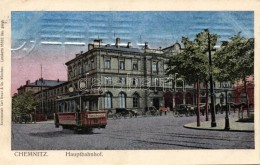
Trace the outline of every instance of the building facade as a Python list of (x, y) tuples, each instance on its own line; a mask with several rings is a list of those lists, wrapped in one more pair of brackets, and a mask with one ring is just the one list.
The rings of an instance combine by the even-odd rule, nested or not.
[[(50, 115), (57, 111), (68, 111), (66, 112), (81, 110), (114, 110), (117, 108), (122, 108), (133, 109), (141, 111), (146, 107), (154, 106), (158, 109), (162, 106), (173, 108), (177, 104), (196, 104), (196, 90), (194, 84), (189, 85), (179, 78), (177, 73), (172, 76), (166, 76), (167, 60), (172, 56), (182, 51), (181, 45), (177, 42), (172, 46), (162, 49), (151, 49), (146, 42), (142, 48), (133, 48), (130, 42), (123, 47), (118, 37), (114, 45), (104, 45), (100, 39), (88, 45), (88, 51), (79, 53), (71, 60), (66, 63), (68, 80), (50, 88), (47, 88), (35, 94), (40, 103), (39, 112)], [(221, 99), (225, 93), (223, 83), (215, 82), (214, 86), (217, 92), (215, 95), (215, 104), (220, 103)], [(201, 102), (206, 103), (206, 97), (205, 86), (201, 83)], [(229, 89), (231, 89), (231, 84), (229, 84)], [(231, 92), (229, 91), (229, 97)]]

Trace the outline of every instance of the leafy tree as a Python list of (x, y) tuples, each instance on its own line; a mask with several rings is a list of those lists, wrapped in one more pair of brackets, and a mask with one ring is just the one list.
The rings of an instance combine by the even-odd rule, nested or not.
[[(195, 39), (192, 41), (188, 39), (190, 38), (184, 37), (182, 38), (182, 42), (184, 46), (184, 50), (180, 53), (176, 55), (171, 57), (168, 63), (167, 73), (168, 75), (177, 73), (183, 77), (187, 83), (191, 84), (197, 81), (198, 80), (203, 81), (208, 79), (208, 77), (210, 69), (208, 63), (208, 32), (209, 31), (205, 30), (204, 31), (197, 34)], [(218, 35), (214, 34), (210, 34), (210, 49), (213, 50), (213, 48), (216, 44), (218, 36)]]
[(33, 92), (29, 91), (21, 94), (17, 94), (13, 96), (12, 101), (12, 112), (15, 113), (25, 113), (29, 114), (34, 113), (35, 108), (38, 104), (33, 94)]
[[(254, 74), (254, 40), (252, 39), (248, 39), (244, 37), (241, 36), (241, 33), (239, 33), (230, 38), (230, 41), (226, 42), (224, 42), (220, 48), (215, 54), (213, 60), (214, 60), (214, 64), (216, 67), (214, 74), (215, 73), (217, 79), (221, 81), (230, 81), (233, 83), (242, 79), (244, 81), (244, 85), (247, 103), (248, 106), (249, 105), (248, 100), (248, 96), (246, 86), (246, 78), (249, 76)], [(248, 112), (248, 116), (249, 114), (249, 109), (247, 105)]]
[[(200, 84), (199, 81), (206, 82), (209, 78), (209, 72), (211, 71), (208, 64), (208, 53), (209, 49), (212, 51), (217, 42), (217, 40), (219, 36), (215, 34), (209, 34), (209, 30), (204, 30), (196, 35), (195, 39), (193, 41), (186, 37), (182, 37), (182, 42), (184, 46), (184, 50), (180, 53), (176, 55), (171, 57), (168, 63), (167, 74), (169, 75), (173, 75), (177, 73), (182, 76), (182, 77), (186, 82), (190, 84), (195, 83)], [(197, 92), (197, 102), (198, 112), (199, 110), (199, 93)], [(199, 90), (199, 86), (198, 84), (197, 86), (197, 90), (198, 92)], [(208, 38), (209, 40), (210, 38), (210, 44), (209, 42)], [(207, 104), (206, 107), (208, 107)]]

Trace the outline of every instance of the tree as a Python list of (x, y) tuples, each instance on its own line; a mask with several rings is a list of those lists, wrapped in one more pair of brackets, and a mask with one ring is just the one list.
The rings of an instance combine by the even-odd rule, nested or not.
[(15, 113), (25, 113), (29, 114), (34, 113), (35, 108), (38, 104), (33, 94), (33, 92), (29, 91), (21, 94), (17, 94), (13, 96), (12, 101), (12, 112)]
[(244, 90), (245, 90), (247, 106), (248, 114), (249, 116), (249, 102), (246, 85), (247, 85), (246, 78), (249, 76), (254, 74), (254, 40), (252, 39), (248, 39), (244, 37), (242, 37), (240, 32), (229, 39), (231, 40), (227, 42), (223, 42), (223, 43), (220, 48), (215, 54), (213, 60), (216, 67), (215, 72), (216, 78), (221, 81), (230, 81), (233, 83), (242, 79), (244, 82)]
[(209, 76), (210, 69), (208, 63), (208, 51), (209, 47), (211, 52), (216, 44), (217, 40), (219, 36), (215, 34), (210, 34), (210, 46), (207, 44), (209, 44), (208, 39), (208, 34), (209, 34), (208, 30), (205, 30), (199, 33), (198, 33), (193, 41), (189, 40), (189, 38), (185, 37), (182, 38), (182, 42), (184, 45), (184, 50), (180, 53), (170, 58), (168, 65), (167, 74), (169, 75), (173, 75), (177, 73), (182, 76), (182, 77), (187, 83), (191, 84), (196, 82), (197, 84), (197, 107), (198, 111), (197, 115), (198, 125), (199, 127), (199, 102), (200, 98), (199, 97), (199, 93), (200, 81), (204, 82), (208, 80)]

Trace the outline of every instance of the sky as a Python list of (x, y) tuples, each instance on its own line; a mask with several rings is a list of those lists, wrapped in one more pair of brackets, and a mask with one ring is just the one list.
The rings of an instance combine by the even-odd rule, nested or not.
[(214, 33), (220, 35), (219, 42), (226, 41), (231, 37), (239, 32), (246, 38), (250, 38), (254, 37), (254, 12), (250, 11), (217, 11), (213, 12), (201, 11), (192, 12), (188, 11), (177, 12), (173, 11), (127, 12), (56, 12), (24, 12), (16, 11), (11, 14), (12, 27), (11, 28), (12, 42), (11, 46), (12, 62), (12, 95), (22, 85), (28, 80), (32, 82), (41, 77), (41, 64), (42, 66), (42, 74), (44, 79), (54, 79), (67, 80), (67, 75), (65, 63), (75, 57), (76, 54), (82, 51), (86, 53), (88, 43), (92, 43), (94, 39), (101, 39), (106, 44), (114, 44), (116, 36), (120, 38), (122, 43), (132, 42), (133, 47), (139, 47), (148, 41), (150, 48), (168, 47), (177, 42), (181, 42), (183, 36), (193, 39), (197, 34), (205, 29), (209, 29), (210, 33)]

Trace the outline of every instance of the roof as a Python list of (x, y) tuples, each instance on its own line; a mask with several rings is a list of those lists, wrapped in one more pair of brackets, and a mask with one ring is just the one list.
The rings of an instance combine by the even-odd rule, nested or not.
[(124, 46), (109, 45), (108, 43), (108, 45), (97, 47), (87, 51), (87, 52), (79, 54), (76, 55), (76, 57), (66, 62), (65, 64), (68, 65), (74, 61), (87, 55), (94, 51), (103, 50), (109, 50), (125, 52), (134, 53), (142, 53), (159, 54), (163, 54), (163, 52), (162, 51), (158, 49), (159, 50), (155, 49), (149, 49), (145, 50), (145, 49), (136, 48)]
[(105, 45), (107, 46), (103, 46), (98, 49), (114, 50), (118, 51), (131, 52), (139, 53), (143, 53), (144, 51), (138, 48), (132, 48), (124, 47), (120, 46), (118, 47), (114, 45)]
[(36, 82), (30, 83), (27, 85), (34, 86), (44, 86), (51, 87), (56, 86), (65, 82), (67, 81), (52, 80), (44, 80), (43, 78), (43, 81), (39, 80), (34, 81)]
[(28, 86), (33, 87), (53, 87), (61, 84), (66, 82), (67, 81), (53, 80), (46, 80), (42, 79), (44, 80), (36, 80), (35, 82), (29, 83), (23, 86), (24, 87)]

